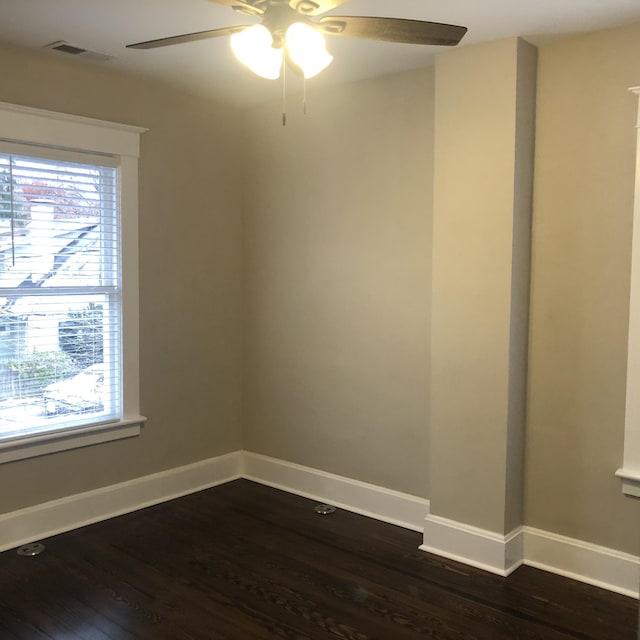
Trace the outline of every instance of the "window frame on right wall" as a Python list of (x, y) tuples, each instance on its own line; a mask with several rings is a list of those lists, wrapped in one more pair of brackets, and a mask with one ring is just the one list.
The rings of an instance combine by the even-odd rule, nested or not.
[[(640, 108), (639, 106), (637, 124), (636, 163), (632, 249), (628, 350), (624, 449), (623, 466), (615, 474), (623, 480), (623, 492), (629, 496), (640, 497)], [(640, 86), (629, 89), (640, 99)]]

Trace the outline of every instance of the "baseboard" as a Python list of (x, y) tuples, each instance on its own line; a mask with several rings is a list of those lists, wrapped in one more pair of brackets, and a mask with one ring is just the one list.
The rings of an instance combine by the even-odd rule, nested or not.
[(429, 510), (429, 501), (380, 487), (252, 453), (238, 451), (226, 455), (71, 496), (0, 515), (0, 552), (25, 544), (192, 493), (243, 477), (270, 486), (303, 496), (410, 529), (421, 531), (424, 517)]
[(532, 566), (632, 597), (639, 598), (640, 557), (529, 527), (522, 527), (505, 536), (429, 514), (429, 500), (250, 452), (238, 451), (229, 454), (125, 482), (0, 515), (0, 552), (5, 550), (221, 484), (241, 477), (383, 521), (424, 533), (423, 550), (505, 576), (522, 564)]
[(640, 557), (632, 555), (575, 539), (529, 527), (521, 527), (508, 535), (504, 536), (430, 514), (425, 519), (423, 550), (504, 576), (508, 575), (523, 564), (544, 570), (638, 599), (640, 582)]
[(640, 576), (640, 557), (578, 540), (529, 527), (524, 527), (524, 564), (538, 568), (635, 598), (639, 598)]
[(429, 501), (422, 498), (321, 471), (311, 468), (245, 451), (243, 474), (245, 478), (292, 493), (412, 530), (422, 532), (425, 515), (429, 513)]
[(522, 551), (523, 546), (522, 527), (506, 536), (474, 527), (433, 515), (428, 515), (425, 520), (424, 531), (424, 542), (419, 549), (486, 570), (502, 576), (507, 576), (521, 565), (523, 556)]
[(242, 452), (236, 452), (189, 465), (146, 476), (95, 490), (74, 495), (5, 514), (0, 515), (0, 551), (11, 549), (31, 541), (42, 539), (77, 528), (221, 484), (240, 477)]

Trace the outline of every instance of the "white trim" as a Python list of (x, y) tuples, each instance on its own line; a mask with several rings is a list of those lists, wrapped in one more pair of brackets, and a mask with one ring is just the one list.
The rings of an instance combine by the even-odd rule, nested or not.
[(83, 493), (67, 497), (9, 513), (0, 516), (0, 551), (11, 549), (26, 543), (41, 539), (189, 494), (239, 478), (242, 453), (236, 452), (189, 465), (165, 471)]
[[(640, 86), (635, 86), (637, 87), (633, 87), (629, 88), (629, 91), (633, 93), (639, 97), (640, 99)], [(639, 111), (638, 118), (637, 127), (640, 128), (640, 113)]]
[(11, 141), (30, 142), (48, 146), (108, 154), (139, 157), (139, 136), (148, 129), (73, 115), (0, 102), (0, 138)]
[(0, 551), (4, 550), (172, 499), (243, 477), (250, 480), (323, 502), (329, 502), (338, 507), (413, 530), (422, 530), (421, 523), (430, 506), (427, 500), (294, 464), (242, 451), (229, 454), (102, 488), (0, 515)]
[(123, 411), (120, 422), (103, 426), (89, 425), (87, 430), (61, 431), (46, 443), (41, 435), (27, 438), (5, 439), (0, 457), (1, 463), (134, 436), (140, 434), (140, 424), (146, 419), (139, 415), (139, 289), (138, 254), (138, 159), (140, 151), (140, 136), (144, 128), (0, 102), (0, 140), (40, 146), (115, 156), (119, 174), (121, 270), (122, 274), (122, 343)]
[(289, 492), (409, 529), (421, 532), (425, 515), (429, 512), (429, 500), (422, 498), (292, 463), (244, 451), (244, 469), (243, 476), (248, 479)]
[(429, 514), (428, 500), (250, 452), (238, 451), (221, 456), (125, 482), (0, 515), (0, 552), (37, 540), (238, 479), (244, 478), (413, 530), (421, 530), (424, 521), (424, 542), (420, 549), (505, 576), (524, 564), (636, 598), (640, 581), (640, 557), (530, 527), (522, 527), (505, 536)]
[(640, 497), (640, 473), (631, 471), (631, 470), (623, 468), (616, 471), (616, 476), (621, 478), (623, 482), (623, 492), (628, 495), (634, 497)]
[(425, 520), (424, 533), (424, 543), (420, 546), (421, 550), (452, 559), (506, 577), (522, 564), (522, 527), (506, 536), (433, 515), (428, 515)]
[(575, 539), (529, 527), (524, 527), (524, 548), (525, 564), (635, 598), (639, 598), (640, 572), (640, 557), (632, 555)]
[(13, 461), (107, 442), (136, 436), (140, 434), (142, 424), (146, 421), (145, 417), (140, 416), (136, 418), (103, 424), (91, 425), (69, 430), (50, 431), (39, 435), (30, 435), (22, 441), (18, 438), (4, 442), (0, 441), (0, 464)]
[(129, 419), (140, 414), (139, 403), (140, 386), (139, 377), (139, 255), (138, 248), (139, 242), (138, 219), (138, 161), (135, 157), (120, 156), (120, 208), (121, 280), (122, 330), (121, 341), (122, 365), (123, 419)]
[(504, 576), (508, 575), (522, 564), (537, 568), (629, 596), (638, 598), (640, 581), (640, 557), (579, 540), (529, 527), (521, 527), (506, 536), (429, 514), (426, 519), (423, 544), (419, 549)]
[[(640, 105), (638, 111), (636, 151), (636, 163), (632, 242), (631, 278), (630, 293), (628, 340), (626, 397), (623, 466), (615, 474), (623, 480), (622, 492), (634, 497), (640, 497), (640, 395), (637, 390), (640, 384)], [(640, 98), (640, 86), (629, 89)]]

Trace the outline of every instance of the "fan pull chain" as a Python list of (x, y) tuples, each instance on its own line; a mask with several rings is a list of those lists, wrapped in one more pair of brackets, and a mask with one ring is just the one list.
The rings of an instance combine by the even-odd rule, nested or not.
[(287, 117), (286, 112), (286, 65), (285, 60), (283, 55), (282, 68), (282, 86), (283, 90), (282, 95), (282, 127), (286, 126), (286, 121)]
[(307, 100), (306, 91), (307, 85), (306, 80), (306, 76), (303, 76), (303, 113), (306, 117), (307, 113)]

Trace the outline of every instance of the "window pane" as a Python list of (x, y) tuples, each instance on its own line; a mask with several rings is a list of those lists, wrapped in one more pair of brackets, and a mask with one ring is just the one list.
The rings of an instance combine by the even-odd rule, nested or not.
[(0, 155), (0, 287), (50, 287), (115, 285), (117, 269), (116, 169), (14, 156)]
[[(13, 312), (0, 316), (0, 437), (17, 434), (33, 428), (50, 428), (61, 424), (101, 420), (118, 416), (119, 401), (119, 360), (117, 356), (118, 324), (114, 301), (110, 295), (67, 296), (25, 296), (14, 299)], [(0, 300), (6, 306), (9, 300)]]
[(119, 418), (121, 412), (120, 373), (120, 298), (118, 268), (117, 172), (116, 168), (5, 154), (0, 154), (0, 439)]

